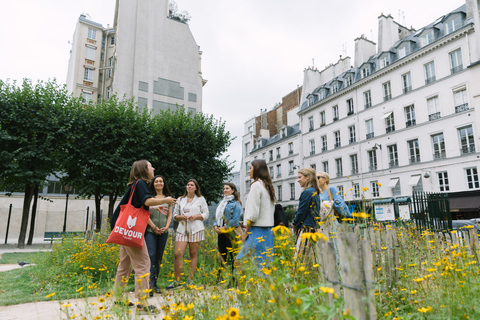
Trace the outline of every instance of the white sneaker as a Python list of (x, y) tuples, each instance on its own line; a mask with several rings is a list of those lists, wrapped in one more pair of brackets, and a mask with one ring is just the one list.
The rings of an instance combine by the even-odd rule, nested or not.
[(178, 283), (178, 282), (174, 280), (170, 285), (165, 288), (167, 290), (175, 289), (179, 289), (182, 288), (182, 285)]

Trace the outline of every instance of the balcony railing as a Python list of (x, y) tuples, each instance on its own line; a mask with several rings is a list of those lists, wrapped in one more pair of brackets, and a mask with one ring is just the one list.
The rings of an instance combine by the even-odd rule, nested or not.
[(369, 102), (365, 104), (364, 107), (366, 109), (370, 108), (370, 107), (373, 105)]
[(278, 153), (276, 156), (276, 159), (280, 159), (281, 157), (280, 153), (279, 155)]
[(406, 121), (406, 126), (407, 128), (413, 126), (417, 125), (416, 124), (416, 120), (414, 119)]
[(461, 155), (469, 154), (471, 153), (475, 153), (475, 145), (471, 145), (469, 146), (462, 146), (461, 150), (460, 148)]
[(386, 133), (390, 133), (395, 131), (395, 126), (393, 125), (391, 126), (387, 126), (386, 129)]
[(435, 81), (436, 81), (436, 77), (434, 76), (433, 76), (429, 78), (426, 78), (425, 83), (427, 85)]
[(312, 127), (311, 125), (309, 128), (309, 131), (313, 131), (314, 129), (313, 125)]
[(351, 171), (352, 176), (353, 175), (358, 174), (358, 168), (352, 168)]
[(376, 164), (372, 164), (370, 165), (369, 166), (369, 171), (376, 171), (377, 169), (377, 165)]
[(459, 105), (455, 107), (455, 112), (457, 113), (462, 112), (468, 110), (469, 110), (468, 103), (464, 103), (464, 104)]
[(399, 166), (398, 160), (393, 160), (389, 162), (389, 168), (394, 168)]
[(453, 74), (463, 70), (463, 65), (461, 65), (451, 68), (451, 74)]
[(349, 144), (352, 144), (356, 142), (356, 138), (350, 138), (349, 140)]
[(340, 118), (338, 116), (334, 116), (333, 119), (333, 121), (336, 121)]
[(280, 178), (281, 177), (281, 173), (277, 173), (276, 178)]
[(437, 119), (441, 118), (441, 116), (440, 112), (435, 112), (437, 113), (429, 114), (429, 121), (437, 120)]
[(289, 150), (288, 153), (289, 155), (293, 154), (293, 150)]
[(446, 158), (446, 152), (443, 150), (444, 151), (436, 152), (433, 154), (433, 159), (435, 160), (439, 159), (443, 159)]
[(295, 174), (294, 173), (293, 169), (292, 171), (291, 169), (288, 174), (291, 175)]
[(325, 146), (322, 147), (322, 152), (323, 152), (327, 151), (327, 147)]
[(310, 153), (310, 155), (314, 155), (315, 154), (315, 150), (311, 150)]
[(403, 88), (403, 93), (405, 94), (411, 91), (412, 91), (412, 86), (408, 86)]
[(322, 127), (326, 125), (325, 121), (324, 123), (323, 121), (320, 125), (320, 127)]
[(336, 173), (336, 177), (342, 177), (343, 176), (343, 172), (341, 171), (337, 171)]
[(417, 156), (411, 156), (409, 160), (410, 164), (419, 163), (420, 161), (420, 155), (415, 155)]
[(366, 139), (370, 139), (374, 137), (374, 133), (373, 132), (371, 133), (367, 133), (366, 135)]
[(269, 161), (273, 161), (273, 156), (270, 156), (269, 159)]
[(334, 146), (336, 148), (334, 149), (339, 148), (341, 147), (341, 143), (340, 142), (336, 142)]
[(391, 99), (392, 97), (392, 95), (390, 94), (384, 96), (384, 101), (387, 101)]
[(347, 115), (349, 116), (354, 114), (354, 111), (352, 110), (350, 111), (348, 111)]

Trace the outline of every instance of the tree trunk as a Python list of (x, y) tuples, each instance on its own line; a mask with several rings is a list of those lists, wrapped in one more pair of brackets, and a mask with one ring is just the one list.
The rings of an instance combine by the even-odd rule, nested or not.
[(38, 185), (35, 185), (34, 190), (33, 198), (34, 202), (33, 202), (31, 219), (30, 224), (29, 237), (27, 243), (27, 245), (32, 245), (35, 227), (36, 219), (37, 204), (38, 200), (38, 195), (39, 189)]
[(95, 193), (95, 204), (96, 216), (95, 214), (96, 220), (96, 226), (95, 231), (98, 232), (101, 230), (101, 217), (102, 219), (101, 210), (101, 199), (104, 197), (100, 195), (100, 190), (97, 189)]
[(25, 190), (24, 195), (25, 193), (23, 208), (21, 226), (18, 242), (18, 248), (23, 249), (25, 245), (26, 232), (28, 223), (31, 202), (34, 191), (34, 186), (31, 186), (27, 181), (25, 188)]
[(109, 197), (109, 202), (108, 219), (110, 220), (113, 215), (113, 213), (115, 208), (115, 204), (117, 197), (117, 193), (113, 194), (110, 194)]

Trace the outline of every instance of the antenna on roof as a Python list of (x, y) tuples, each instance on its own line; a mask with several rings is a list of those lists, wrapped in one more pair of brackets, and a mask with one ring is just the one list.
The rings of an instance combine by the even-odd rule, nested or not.
[(404, 11), (403, 11), (399, 9), (398, 14), (398, 21), (401, 25), (405, 25), (406, 23), (405, 19), (405, 15)]
[(343, 55), (347, 56), (347, 42), (344, 42), (342, 45), (342, 51)]
[(312, 58), (312, 69), (314, 69), (314, 58)]

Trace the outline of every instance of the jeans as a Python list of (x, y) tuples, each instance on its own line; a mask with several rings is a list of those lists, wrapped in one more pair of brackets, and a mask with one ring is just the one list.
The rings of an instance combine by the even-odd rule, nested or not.
[(168, 232), (161, 235), (153, 234), (155, 233), (145, 232), (145, 239), (150, 260), (151, 264), (150, 269), (150, 283), (151, 287), (155, 285), (155, 287), (158, 278), (159, 270), (163, 255), (166, 243), (168, 239)]

